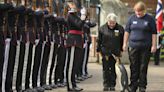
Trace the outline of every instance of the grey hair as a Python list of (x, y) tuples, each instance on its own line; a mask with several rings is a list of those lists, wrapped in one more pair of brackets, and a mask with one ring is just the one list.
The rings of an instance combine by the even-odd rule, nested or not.
[(109, 13), (106, 18), (107, 18), (107, 21), (115, 21), (116, 23), (117, 19), (117, 15), (113, 13)]

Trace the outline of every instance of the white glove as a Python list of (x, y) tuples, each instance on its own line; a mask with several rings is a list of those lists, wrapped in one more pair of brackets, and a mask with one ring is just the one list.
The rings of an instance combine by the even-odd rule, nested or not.
[(36, 41), (35, 39), (35, 45), (37, 46), (39, 42), (38, 38)]
[(84, 6), (80, 11), (81, 15), (86, 15), (87, 13), (86, 8)]
[(86, 15), (81, 15), (80, 19), (81, 17), (81, 20), (85, 20), (86, 19)]

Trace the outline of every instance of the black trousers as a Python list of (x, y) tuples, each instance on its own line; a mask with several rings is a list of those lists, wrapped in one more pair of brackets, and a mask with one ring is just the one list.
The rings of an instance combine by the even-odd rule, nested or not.
[(155, 65), (159, 65), (160, 61), (160, 47), (159, 50), (158, 48), (154, 54), (154, 63)]
[(66, 73), (67, 87), (68, 90), (72, 88), (77, 86), (75, 80), (75, 75), (77, 72), (77, 70), (79, 66), (78, 62), (79, 64), (79, 59), (81, 56), (80, 52), (81, 54), (83, 49), (78, 47), (72, 46), (73, 47), (69, 47), (68, 50), (68, 59)]
[(79, 66), (77, 70), (77, 74), (76, 72), (77, 76), (77, 77), (81, 77), (83, 74), (83, 68), (84, 58), (85, 48), (83, 48), (81, 52), (80, 54), (79, 52), (80, 57), (79, 58), (78, 66)]
[(42, 61), (41, 68), (40, 72), (41, 70), (40, 75), (40, 84), (41, 86), (46, 85), (46, 77), (48, 64), (49, 60), (50, 48), (50, 44), (48, 43), (46, 43), (44, 49)]
[(32, 62), (33, 50), (33, 44), (31, 42), (29, 45), (29, 51), (28, 55), (27, 66), (25, 80), (25, 89), (26, 89), (30, 88), (29, 84), (30, 86), (30, 78), (31, 72), (32, 68), (31, 70), (32, 66)]
[(102, 55), (102, 59), (103, 73), (103, 78), (104, 82), (103, 80), (103, 86), (106, 87), (115, 87), (116, 83), (116, 79), (115, 64), (116, 62), (114, 58), (111, 56)]
[(62, 46), (60, 46), (58, 50), (58, 54), (57, 63), (55, 70), (55, 83), (59, 83), (57, 82), (62, 83), (63, 83), (64, 79), (64, 68), (65, 64), (66, 52), (66, 48), (65, 48)]
[(25, 51), (26, 43), (22, 42), (20, 44), (20, 49), (19, 60), (17, 73), (16, 82), (16, 89), (17, 91), (22, 89), (22, 81), (23, 69), (24, 63)]
[(33, 67), (32, 78), (32, 86), (33, 88), (38, 86), (37, 85), (38, 80), (36, 79), (38, 79), (38, 75), (39, 71), (41, 58), (42, 50), (42, 44), (43, 43), (39, 42), (35, 49), (34, 63)]
[(12, 89), (13, 75), (15, 63), (16, 49), (16, 45), (12, 43), (16, 43), (11, 40), (9, 54), (8, 62), (7, 71), (6, 77), (5, 88), (6, 92), (10, 92)]
[(83, 69), (83, 75), (88, 75), (88, 66), (87, 68), (89, 56), (90, 48), (90, 44), (92, 43), (87, 43), (87, 45), (85, 49), (84, 50), (84, 59), (85, 59), (83, 63), (83, 66), (82, 71)]
[(135, 90), (139, 87), (138, 86), (142, 88), (146, 88), (147, 82), (147, 71), (150, 58), (151, 53), (150, 52), (150, 48), (130, 48), (129, 46), (128, 53), (129, 51), (130, 66), (131, 75), (130, 78), (130, 87)]
[(3, 69), (4, 59), (5, 45), (4, 44), (0, 42), (0, 92), (2, 92), (2, 83)]
[[(49, 80), (49, 84), (52, 84), (52, 76), (54, 68), (56, 68), (55, 64), (56, 62), (55, 61), (58, 50), (58, 44), (56, 43), (54, 43), (54, 49), (52, 58), (52, 62), (50, 68)], [(54, 77), (54, 79), (55, 79), (55, 78)]]

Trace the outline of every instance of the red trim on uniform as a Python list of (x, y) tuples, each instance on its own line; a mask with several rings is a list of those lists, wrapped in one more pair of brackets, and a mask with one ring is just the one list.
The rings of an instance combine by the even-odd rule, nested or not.
[(67, 33), (73, 34), (82, 35), (83, 33), (83, 32), (76, 30), (69, 30), (69, 32)]

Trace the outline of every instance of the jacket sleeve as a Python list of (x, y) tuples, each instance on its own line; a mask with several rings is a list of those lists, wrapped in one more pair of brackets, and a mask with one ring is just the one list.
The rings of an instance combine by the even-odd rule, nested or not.
[(120, 50), (123, 51), (122, 46), (123, 46), (123, 42), (124, 32), (125, 31), (123, 27), (120, 25), (119, 29), (120, 31), (120, 41), (121, 45), (120, 43), (121, 47), (120, 45)]
[(97, 50), (96, 48), (97, 52), (99, 52), (101, 51), (102, 43), (102, 37), (101, 28), (100, 28), (98, 33), (97, 46)]

